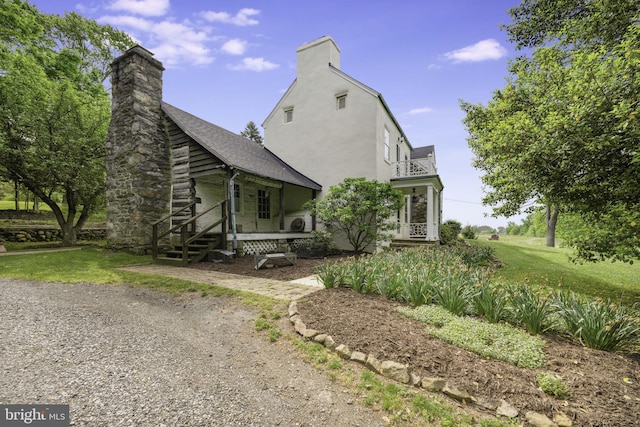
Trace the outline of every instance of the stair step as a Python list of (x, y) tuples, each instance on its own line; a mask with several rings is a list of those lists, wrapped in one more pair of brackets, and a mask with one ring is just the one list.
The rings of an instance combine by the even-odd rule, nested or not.
[[(184, 253), (180, 250), (170, 250), (165, 253), (166, 258), (167, 257), (176, 258), (182, 258), (183, 254)], [(200, 254), (200, 252), (198, 251), (193, 251), (189, 250), (188, 252), (187, 250), (187, 257), (190, 258), (194, 257)]]

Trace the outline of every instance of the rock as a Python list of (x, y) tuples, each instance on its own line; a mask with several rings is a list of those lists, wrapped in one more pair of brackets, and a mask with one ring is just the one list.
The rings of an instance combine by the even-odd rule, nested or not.
[(553, 422), (554, 422), (560, 427), (572, 427), (573, 424), (571, 419), (570, 419), (568, 415), (561, 411), (559, 411), (554, 414), (553, 418)]
[(350, 359), (351, 355), (351, 352), (349, 348), (345, 344), (341, 344), (335, 348), (335, 350), (341, 358), (346, 359)]
[(470, 394), (463, 390), (461, 390), (446, 383), (442, 390), (443, 393), (450, 397), (463, 403), (471, 401), (476, 401)]
[(421, 387), (428, 391), (435, 392), (441, 392), (445, 386), (446, 380), (442, 378), (434, 377), (428, 377), (422, 378)]
[(381, 367), (381, 363), (373, 354), (369, 354), (365, 363), (365, 366), (371, 370), (377, 373), (380, 373)]
[(410, 378), (407, 366), (393, 361), (382, 361), (380, 369), (380, 373), (386, 377), (405, 384), (409, 383)]
[(318, 343), (323, 344), (325, 343), (325, 339), (327, 338), (327, 334), (319, 334), (314, 337), (314, 341)]
[(290, 320), (294, 325), (296, 321), (301, 320), (300, 316), (299, 315), (295, 315), (290, 317)]
[(525, 412), (525, 417), (527, 421), (531, 426), (536, 427), (558, 427), (556, 423), (549, 419), (546, 415), (538, 413), (531, 411)]
[(496, 410), (496, 414), (499, 415), (511, 418), (514, 418), (518, 416), (519, 412), (516, 408), (504, 400), (501, 400), (499, 405)]
[(421, 382), (421, 378), (416, 374), (412, 373), (410, 373), (410, 384), (415, 387), (419, 387)]
[(292, 301), (289, 306), (288, 312), (290, 317), (295, 315), (298, 314), (299, 314), (298, 309), (297, 303), (296, 301)]
[(350, 360), (355, 361), (359, 363), (364, 364), (366, 363), (367, 355), (361, 352), (355, 351), (351, 354), (350, 359)]
[(485, 409), (492, 411), (496, 411), (498, 407), (498, 405), (494, 402), (481, 397), (477, 398), (476, 405), (477, 405)]
[(300, 335), (304, 335), (304, 333), (306, 330), (306, 325), (299, 319), (297, 320), (296, 320), (294, 324), (294, 328)]
[(312, 338), (319, 334), (319, 332), (313, 329), (308, 328), (307, 330), (306, 328), (302, 334), (304, 338)]
[(327, 336), (324, 341), (324, 346), (330, 350), (335, 350), (336, 346), (336, 344), (332, 337), (331, 336)]

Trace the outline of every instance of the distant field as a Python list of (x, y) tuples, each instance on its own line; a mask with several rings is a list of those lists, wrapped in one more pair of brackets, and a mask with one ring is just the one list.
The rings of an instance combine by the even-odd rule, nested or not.
[(578, 264), (570, 261), (571, 250), (566, 248), (549, 248), (545, 246), (545, 239), (521, 236), (500, 236), (500, 241), (490, 241), (486, 235), (482, 235), (476, 240), (471, 240), (470, 243), (494, 248), (497, 256), (505, 266), (496, 272), (496, 277), (508, 283), (522, 282), (527, 281), (533, 285), (570, 290), (588, 295), (616, 301), (623, 301), (627, 304), (636, 305), (640, 310), (640, 262), (632, 265), (616, 262), (606, 262)]

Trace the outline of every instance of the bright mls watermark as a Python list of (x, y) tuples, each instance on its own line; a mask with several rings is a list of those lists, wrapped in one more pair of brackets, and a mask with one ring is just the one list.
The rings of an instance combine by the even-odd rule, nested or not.
[(0, 404), (0, 427), (26, 426), (49, 427), (69, 427), (69, 405), (60, 404), (52, 405), (41, 404), (25, 405), (18, 404), (8, 405)]

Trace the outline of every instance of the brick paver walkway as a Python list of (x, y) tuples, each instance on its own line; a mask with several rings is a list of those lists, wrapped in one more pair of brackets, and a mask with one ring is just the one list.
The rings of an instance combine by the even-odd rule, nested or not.
[(295, 300), (323, 288), (314, 278), (305, 278), (289, 282), (232, 274), (219, 272), (152, 264), (146, 265), (123, 267), (123, 270), (142, 273), (161, 275), (196, 282), (245, 291), (285, 300)]

